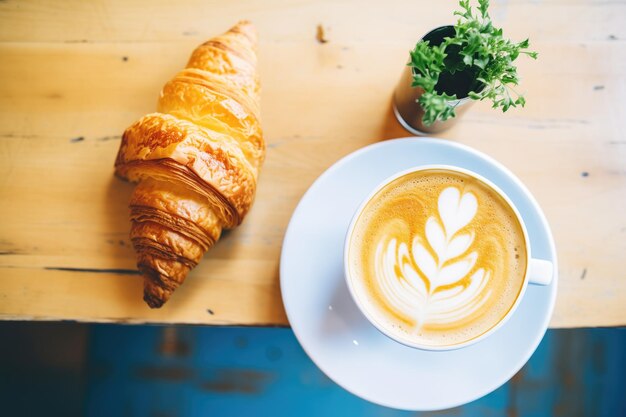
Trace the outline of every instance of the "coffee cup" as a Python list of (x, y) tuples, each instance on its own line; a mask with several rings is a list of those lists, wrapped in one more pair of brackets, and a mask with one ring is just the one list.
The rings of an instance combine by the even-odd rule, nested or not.
[(527, 230), (521, 215), (506, 193), (486, 178), (470, 170), (450, 165), (428, 165), (413, 168), (397, 173), (377, 186), (355, 212), (346, 235), (344, 247), (344, 265), (346, 282), (353, 300), (366, 318), (380, 331), (391, 339), (410, 347), (434, 351), (457, 349), (471, 345), (485, 339), (508, 321), (520, 303), (529, 284), (547, 285), (551, 282), (554, 268), (550, 261), (533, 258)]

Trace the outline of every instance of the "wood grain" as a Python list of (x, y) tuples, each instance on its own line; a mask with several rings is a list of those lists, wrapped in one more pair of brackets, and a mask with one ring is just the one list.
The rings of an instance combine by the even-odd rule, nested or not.
[[(62, 319), (93, 321), (287, 325), (279, 290), (278, 264), (283, 235), (294, 207), (311, 182), (337, 159), (365, 145), (390, 138), (407, 136), (390, 111), (391, 93), (412, 44), (430, 28), (451, 22), (452, 2), (394, 1), (371, 5), (360, 2), (228, 2), (206, 1), (169, 2), (77, 1), (8, 1), (0, 4), (0, 319)], [(623, 2), (555, 1), (494, 3), (492, 15), (513, 39), (529, 36), (540, 55), (538, 62), (519, 62), (528, 107), (500, 114), (483, 102), (473, 107), (458, 125), (440, 137), (473, 146), (503, 162), (526, 183), (543, 207), (555, 233), (561, 270), (558, 299), (551, 327), (626, 325), (626, 137), (622, 131), (626, 113), (626, 10)], [(123, 129), (138, 117), (154, 110), (159, 89), (184, 64), (193, 47), (243, 17), (255, 20), (261, 37), (262, 114), (268, 149), (254, 208), (242, 226), (224, 236), (162, 310), (151, 311), (141, 302), (140, 278), (134, 274), (134, 254), (128, 240), (128, 201), (132, 186), (112, 177), (112, 165)], [(327, 43), (315, 41), (318, 24), (323, 26)]]

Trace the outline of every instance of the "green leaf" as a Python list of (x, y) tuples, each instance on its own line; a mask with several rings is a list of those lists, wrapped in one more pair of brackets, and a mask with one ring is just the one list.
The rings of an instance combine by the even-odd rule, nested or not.
[(423, 117), (423, 122), (427, 127), (438, 120), (443, 121), (447, 120), (455, 116), (455, 106), (451, 103), (457, 100), (456, 95), (439, 94), (431, 92), (425, 92), (419, 99), (419, 103), (423, 108), (425, 113)]
[(472, 18), (470, 2), (469, 0), (460, 0), (459, 3), (460, 7), (464, 10), (460, 11), (455, 11), (454, 14), (455, 15), (467, 18)]
[(489, 0), (479, 0), (479, 11), (481, 12), (481, 16), (484, 18), (487, 18), (488, 16)]
[(475, 58), (473, 62), (474, 65), (482, 69), (484, 69), (488, 62), (488, 59), (483, 59)]
[(425, 91), (429, 91), (433, 90), (438, 80), (431, 77), (427, 77), (420, 75), (414, 75), (414, 78), (412, 83), (412, 87), (420, 87), (424, 89)]

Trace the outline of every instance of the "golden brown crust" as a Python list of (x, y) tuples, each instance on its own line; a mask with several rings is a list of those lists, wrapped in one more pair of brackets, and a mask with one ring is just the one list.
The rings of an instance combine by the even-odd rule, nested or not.
[(143, 117), (124, 132), (116, 166), (116, 171), (119, 175), (132, 181), (139, 181), (147, 177), (168, 178), (174, 179), (177, 174), (181, 182), (197, 182), (199, 186), (197, 191), (205, 190), (207, 198), (222, 199), (229, 207), (223, 208), (234, 213), (235, 223), (225, 219), (228, 228), (238, 224), (252, 204), (256, 187), (256, 177), (236, 140), (227, 135), (166, 114), (154, 113)]
[(227, 88), (216, 83), (208, 81), (208, 77), (201, 78), (190, 75), (189, 70), (185, 70), (165, 85), (158, 103), (158, 112), (171, 114), (179, 119), (187, 120), (203, 128), (213, 131), (217, 131), (231, 137), (235, 143), (239, 146), (255, 177), (263, 160), (264, 152), (264, 145), (258, 115), (258, 104), (250, 100), (241, 100)]
[(203, 70), (221, 76), (235, 87), (258, 102), (259, 88), (259, 81), (256, 69), (257, 62), (256, 53), (257, 38), (253, 25), (247, 21), (241, 21), (234, 27), (224, 34), (214, 38), (197, 47), (193, 52), (186, 67)]
[(160, 222), (165, 224), (171, 229), (184, 234), (190, 238), (194, 239), (204, 246), (206, 251), (220, 236), (222, 223), (212, 207), (208, 205), (205, 198), (194, 192), (173, 182), (166, 182), (149, 179), (139, 183), (130, 200), (131, 215), (131, 221), (152, 221), (156, 217), (160, 217)]
[(256, 36), (253, 25), (244, 20), (226, 33), (201, 44), (192, 54), (186, 67), (164, 86), (158, 102), (157, 113), (148, 114), (131, 125), (124, 133), (115, 164), (116, 175), (138, 183), (131, 199), (131, 239), (137, 253), (138, 267), (144, 277), (144, 300), (152, 307), (160, 307), (183, 281), (188, 273), (220, 236), (222, 228), (234, 227), (241, 222), (253, 203), (258, 172), (264, 158), (265, 147), (259, 120), (259, 80), (256, 68)]

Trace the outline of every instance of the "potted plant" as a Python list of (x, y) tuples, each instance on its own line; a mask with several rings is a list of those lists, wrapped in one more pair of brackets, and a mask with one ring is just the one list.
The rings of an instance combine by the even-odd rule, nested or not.
[(394, 94), (394, 111), (401, 124), (415, 134), (437, 132), (448, 128), (473, 100), (491, 100), (493, 108), (499, 108), (505, 112), (511, 107), (524, 106), (525, 98), (513, 89), (520, 82), (514, 62), (520, 55), (527, 55), (536, 60), (538, 54), (529, 50), (529, 39), (516, 43), (503, 37), (503, 31), (493, 25), (488, 12), (489, 0), (479, 0), (477, 9), (472, 7), (469, 0), (459, 0), (460, 9), (453, 14), (460, 17), (454, 26), (443, 26), (435, 29), (424, 36), (410, 53), (410, 59)]

